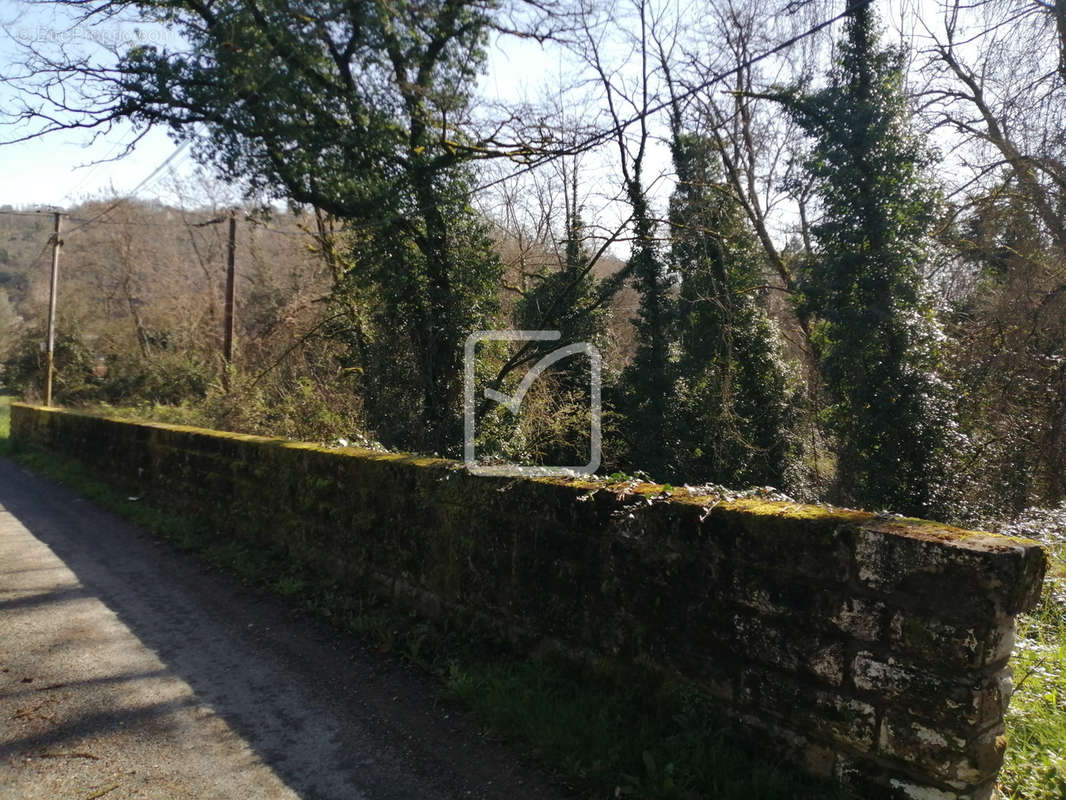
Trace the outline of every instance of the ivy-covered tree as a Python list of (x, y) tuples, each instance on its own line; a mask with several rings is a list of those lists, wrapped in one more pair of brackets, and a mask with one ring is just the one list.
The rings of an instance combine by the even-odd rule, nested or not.
[(671, 227), (670, 270), (679, 280), (676, 375), (671, 414), (672, 441), (676, 441), (673, 472), (689, 481), (709, 481), (731, 486), (786, 485), (793, 460), (793, 411), (784, 365), (778, 354), (773, 326), (757, 304), (758, 289), (764, 282), (762, 253), (739, 206), (723, 180), (712, 139), (681, 130), (681, 122), (675, 118), (672, 145), (673, 162), (678, 179), (668, 210)]
[(915, 514), (936, 514), (945, 456), (945, 438), (951, 416), (941, 379), (937, 376), (939, 331), (925, 290), (924, 273), (934, 248), (931, 233), (937, 206), (936, 195), (927, 177), (932, 155), (913, 128), (904, 89), (904, 52), (880, 45), (875, 16), (869, 4), (857, 4), (847, 16), (844, 36), (826, 88), (788, 100), (798, 122), (814, 141), (806, 167), (821, 203), (821, 218), (813, 227), (815, 252), (803, 277), (803, 307), (818, 319), (814, 332), (826, 389), (832, 401), (829, 423), (837, 447), (837, 499), (842, 502)]
[(345, 365), (357, 371), (366, 419), (381, 442), (394, 447), (420, 447), (443, 452), (453, 451), (461, 441), (458, 423), (458, 400), (461, 387), (461, 346), (469, 332), (486, 327), (496, 310), (500, 266), (485, 224), (469, 205), (469, 179), (460, 168), (436, 178), (437, 208), (442, 214), (444, 243), (438, 248), (419, 246), (420, 223), (407, 217), (402, 222), (356, 227), (348, 239), (348, 269), (334, 289), (333, 299), (340, 309), (359, 309), (344, 321), (347, 326), (363, 328), (363, 340), (349, 352)]
[(626, 270), (633, 275), (633, 284), (639, 295), (637, 315), (633, 320), (637, 341), (636, 354), (622, 377), (624, 396), (623, 406), (627, 419), (627, 428), (631, 457), (635, 465), (659, 476), (668, 468), (671, 447), (666, 438), (671, 382), (670, 344), (674, 319), (674, 299), (671, 294), (671, 277), (668, 273), (656, 237), (656, 226), (638, 162), (626, 179), (627, 198), (632, 210), (633, 238), (631, 255)]
[[(608, 446), (618, 454), (618, 462), (660, 476), (669, 466), (670, 446), (666, 438), (671, 383), (670, 342), (674, 315), (672, 285), (658, 236), (660, 226), (653, 209), (646, 174), (657, 80), (650, 58), (655, 12), (649, 0), (635, 0), (626, 6), (590, 6), (581, 19), (583, 38), (581, 56), (592, 69), (602, 90), (610, 135), (618, 155), (621, 197), (628, 212), (629, 257), (624, 268), (604, 284), (617, 289), (623, 280), (631, 285), (638, 295), (637, 313), (632, 320), (636, 342), (634, 355), (615, 386), (609, 387), (607, 400), (625, 420), (621, 440)], [(619, 74), (629, 69), (610, 63), (602, 31), (610, 27), (620, 27), (631, 48), (633, 80), (619, 80)], [(633, 123), (625, 118), (636, 111)]]

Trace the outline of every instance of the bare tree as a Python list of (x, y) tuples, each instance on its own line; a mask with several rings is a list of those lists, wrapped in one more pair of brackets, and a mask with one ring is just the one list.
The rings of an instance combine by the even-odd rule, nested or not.
[[(1066, 2), (1059, 0), (1048, 3), (1030, 0), (1008, 3), (979, 2), (969, 5), (953, 0), (945, 8), (942, 30), (928, 30), (932, 43), (928, 49), (926, 111), (941, 126), (955, 133), (966, 146), (957, 153), (966, 175), (958, 190), (996, 183), (1004, 170), (1009, 171), (1016, 189), (1032, 209), (1059, 252), (1066, 255), (1066, 221), (1062, 199), (1066, 192)], [(1066, 282), (1054, 290), (1066, 291)]]
[(975, 494), (1018, 508), (1036, 499), (1055, 503), (1066, 495), (1066, 364), (1059, 355), (1066, 330), (1066, 4), (1063, 0), (965, 3), (953, 0), (944, 5), (940, 23), (926, 25), (923, 108), (932, 125), (954, 138), (945, 174), (950, 177), (953, 214), (944, 234), (957, 256), (955, 269), (970, 273), (971, 290), (956, 300), (955, 336), (960, 341), (954, 363), (969, 388), (964, 405), (972, 436), (973, 455), (969, 462), (981, 487)]
[[(768, 60), (760, 57), (794, 38), (822, 9), (823, 3), (790, 4), (781, 8), (744, 0), (715, 0), (701, 25), (699, 38), (678, 61), (671, 73), (676, 93), (691, 98), (689, 125), (714, 139), (725, 170), (726, 183), (749, 220), (781, 289), (793, 293), (798, 287), (794, 248), (786, 248), (786, 241), (798, 235), (804, 251), (809, 253), (811, 213), (810, 190), (799, 167), (805, 147), (804, 136), (778, 102), (781, 89), (802, 85), (822, 62), (829, 35), (806, 36)], [(727, 80), (707, 84), (706, 74), (727, 74)], [(800, 320), (805, 335), (807, 322)]]

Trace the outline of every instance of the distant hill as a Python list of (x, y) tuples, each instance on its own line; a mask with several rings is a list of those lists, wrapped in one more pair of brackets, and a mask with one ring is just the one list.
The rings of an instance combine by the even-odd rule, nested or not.
[(35, 266), (47, 258), (47, 243), (54, 223), (49, 213), (36, 213), (31, 209), (21, 209), (6, 205), (0, 208), (0, 289), (5, 291), (12, 304), (18, 307), (23, 303), (29, 290), (31, 274)]

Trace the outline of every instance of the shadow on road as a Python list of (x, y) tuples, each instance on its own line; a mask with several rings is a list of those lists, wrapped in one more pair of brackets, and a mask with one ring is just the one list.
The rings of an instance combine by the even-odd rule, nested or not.
[[(97, 597), (135, 637), (161, 661), (166, 669), (96, 677), (87, 682), (135, 687), (170, 675), (190, 686), (196, 701), (220, 717), (300, 798), (431, 800), (438, 798), (560, 798), (566, 796), (536, 772), (518, 764), (505, 750), (478, 737), (474, 728), (437, 704), (430, 683), (351, 637), (342, 636), (277, 600), (244, 588), (144, 532), (5, 459), (0, 459), (0, 504), (74, 573), (78, 586), (43, 586), (40, 595), (0, 600), (0, 617), (51, 603), (60, 605)], [(52, 747), (88, 731), (143, 724), (154, 716), (163, 717), (191, 700), (173, 699), (132, 710), (98, 709), (54, 730), (7, 742), (0, 754)], [(0, 599), (10, 576), (38, 569), (4, 571), (0, 566)], [(12, 691), (31, 695), (38, 687), (16, 684)], [(79, 680), (54, 685), (77, 693)], [(33, 580), (47, 583), (46, 567)]]

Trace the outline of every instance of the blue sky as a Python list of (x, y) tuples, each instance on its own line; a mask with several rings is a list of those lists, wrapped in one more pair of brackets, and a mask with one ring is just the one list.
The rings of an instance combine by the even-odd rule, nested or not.
[[(70, 206), (84, 199), (133, 189), (176, 148), (163, 131), (151, 131), (132, 155), (119, 161), (93, 164), (119, 154), (136, 135), (129, 125), (120, 125), (94, 140), (91, 133), (83, 131), (64, 132), (28, 142), (0, 147), (0, 203), (21, 206)], [(166, 36), (165, 32), (153, 32), (129, 22), (109, 21), (95, 27), (69, 25), (56, 6), (15, 0), (0, 0), (0, 65), (6, 70), (24, 63), (25, 44), (48, 47), (62, 41), (70, 47), (101, 52), (101, 44), (119, 43), (146, 36)], [(0, 102), (6, 111), (12, 108), (13, 89), (0, 84)], [(24, 132), (3, 127), (0, 131), (0, 139), (7, 139)]]

